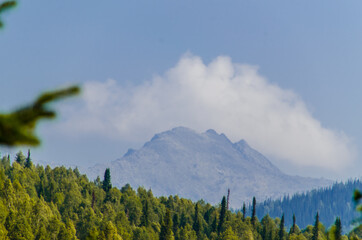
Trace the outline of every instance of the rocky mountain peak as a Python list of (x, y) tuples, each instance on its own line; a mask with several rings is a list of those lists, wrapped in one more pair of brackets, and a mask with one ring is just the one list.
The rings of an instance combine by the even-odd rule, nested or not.
[(328, 185), (332, 183), (328, 180), (297, 177), (290, 176), (282, 172), (264, 156), (256, 150), (249, 146), (244, 139), (233, 144), (224, 134), (218, 134), (215, 130), (209, 129), (203, 134), (184, 127), (178, 127), (170, 130), (157, 134), (141, 148), (137, 150), (131, 149), (121, 158), (103, 166), (98, 166), (89, 170), (88, 174), (92, 176), (102, 176), (105, 168), (110, 167), (112, 175), (112, 183), (116, 186), (121, 187), (127, 183), (136, 188), (140, 186), (151, 188), (155, 195), (178, 195), (195, 200), (203, 199), (214, 204), (218, 203), (229, 187), (232, 193), (231, 206), (239, 208), (243, 201), (250, 201), (254, 195), (259, 201), (269, 198), (277, 198), (286, 194), (290, 194)]

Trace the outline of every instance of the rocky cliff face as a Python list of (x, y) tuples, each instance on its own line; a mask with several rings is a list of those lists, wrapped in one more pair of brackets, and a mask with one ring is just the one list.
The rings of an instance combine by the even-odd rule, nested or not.
[(98, 175), (102, 178), (105, 168), (110, 166), (113, 186), (121, 187), (128, 182), (134, 189), (141, 185), (147, 189), (151, 188), (155, 195), (177, 195), (194, 200), (202, 199), (213, 204), (220, 202), (222, 196), (226, 195), (228, 187), (231, 191), (230, 205), (235, 208), (241, 208), (243, 201), (248, 202), (255, 196), (259, 202), (268, 198), (277, 198), (285, 195), (330, 185), (332, 181), (324, 179), (318, 179), (290, 176), (282, 172), (260, 153), (249, 146), (246, 141), (242, 140), (234, 144), (223, 134), (218, 134), (213, 129), (200, 134), (188, 128), (180, 127), (156, 135), (139, 150), (130, 149), (123, 157), (108, 164), (95, 166), (89, 169), (88, 173), (92, 178)]

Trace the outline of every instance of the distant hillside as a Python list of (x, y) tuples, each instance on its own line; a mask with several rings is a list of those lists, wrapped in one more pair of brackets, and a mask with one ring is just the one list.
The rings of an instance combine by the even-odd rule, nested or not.
[(288, 175), (282, 172), (260, 153), (251, 147), (243, 140), (233, 143), (223, 134), (218, 134), (213, 129), (201, 134), (187, 128), (179, 127), (156, 135), (139, 150), (129, 150), (123, 157), (108, 164), (99, 165), (90, 169), (87, 173), (90, 177), (102, 176), (106, 167), (111, 169), (113, 183), (119, 187), (128, 183), (133, 187), (143, 186), (147, 189), (151, 188), (154, 193), (159, 196), (166, 195), (179, 195), (194, 200), (203, 199), (215, 205), (226, 193), (229, 187), (231, 191), (230, 207), (239, 208), (244, 201), (249, 202), (254, 195), (261, 201), (269, 197), (274, 199), (287, 194), (291, 194), (325, 186), (331, 185), (332, 181), (324, 179), (314, 179)]
[[(336, 217), (340, 217), (345, 230), (348, 231), (353, 220), (358, 217), (354, 204), (352, 200), (353, 193), (355, 189), (362, 189), (362, 180), (354, 180), (343, 183), (336, 183), (329, 187), (310, 191), (306, 193), (293, 195), (292, 197), (287, 196), (279, 200), (267, 200), (261, 203), (257, 204), (256, 212), (259, 219), (261, 219), (264, 215), (268, 214), (272, 217), (281, 217), (284, 212), (285, 216), (285, 223), (288, 227), (292, 225), (292, 217), (294, 212), (296, 218), (296, 222), (300, 228), (304, 228), (313, 222), (317, 211), (319, 211), (320, 219), (324, 224), (327, 227), (331, 226), (334, 222)], [(251, 205), (248, 212), (251, 213)]]

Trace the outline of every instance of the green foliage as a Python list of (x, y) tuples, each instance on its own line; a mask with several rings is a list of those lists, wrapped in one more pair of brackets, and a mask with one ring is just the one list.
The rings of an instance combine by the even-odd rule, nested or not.
[(26, 165), (25, 164), (26, 158), (20, 150), (16, 155), (15, 157), (15, 161), (22, 166)]
[(108, 167), (105, 171), (104, 175), (104, 179), (102, 185), (103, 190), (107, 193), (109, 192), (112, 187), (111, 180), (110, 170)]
[(244, 201), (242, 209), (242, 217), (243, 221), (245, 221), (246, 215), (246, 206)]
[(362, 203), (359, 202), (362, 201), (362, 194), (359, 190), (355, 190), (353, 196), (353, 201), (355, 202), (356, 206), (356, 210), (360, 212), (360, 218), (355, 221), (362, 223)]
[(318, 240), (319, 232), (319, 213), (317, 212), (315, 219), (315, 223), (313, 229), (313, 231), (312, 240)]
[(296, 224), (296, 218), (294, 213), (293, 216), (293, 223), (290, 229), (289, 234), (289, 235), (294, 234), (298, 234), (300, 233), (300, 229), (299, 228)]
[[(52, 168), (32, 165), (30, 168), (15, 159), (10, 163), (10, 156), (4, 156), (0, 162), (0, 218), (0, 239), (94, 239), (155, 240), (160, 239), (191, 240), (221, 240), (226, 239), (279, 240), (283, 228), (283, 239), (294, 240), (313, 240), (314, 226), (308, 227), (301, 232), (296, 224), (293, 231), (288, 234), (284, 231), (283, 220), (278, 218), (273, 219), (268, 215), (264, 216), (260, 222), (256, 220), (253, 225), (250, 216), (244, 219), (241, 212), (233, 213), (226, 210), (226, 198), (217, 206), (210, 205), (201, 200), (195, 203), (190, 200), (181, 198), (177, 196), (161, 197), (154, 197), (151, 190), (147, 190), (141, 187), (136, 191), (128, 184), (119, 189), (113, 187), (106, 192), (100, 180), (90, 181), (76, 169), (61, 167)], [(318, 240), (335, 240), (333, 227), (327, 233), (320, 222), (318, 228)], [(350, 236), (357, 240), (359, 232), (357, 230)], [(345, 240), (346, 236), (342, 236), (340, 240)]]
[(32, 103), (11, 113), (4, 114), (0, 114), (0, 144), (11, 146), (20, 145), (27, 145), (36, 146), (40, 144), (40, 141), (34, 132), (35, 127), (37, 122), (42, 119), (50, 119), (55, 118), (56, 114), (54, 110), (48, 109), (47, 105), (51, 102), (66, 97), (78, 94), (80, 90), (77, 86), (67, 88), (43, 93)]
[(32, 167), (32, 163), (30, 155), (30, 149), (28, 149), (28, 154), (25, 161), (25, 167), (27, 168), (31, 168)]
[(267, 215), (263, 217), (261, 221), (262, 229), (261, 235), (263, 240), (269, 240), (276, 239), (277, 237), (277, 230), (278, 232), (277, 226), (275, 222), (269, 215)]
[(193, 222), (193, 229), (196, 233), (198, 239), (201, 239), (202, 237), (202, 225), (200, 216), (199, 211), (199, 205), (200, 204), (196, 203), (195, 208), (195, 210)]
[(283, 214), (280, 222), (279, 229), (278, 237), (279, 237), (278, 239), (280, 240), (284, 240), (285, 233), (284, 226), (285, 221), (284, 218), (284, 214)]
[(362, 224), (359, 225), (359, 226), (354, 229), (350, 232), (348, 237), (351, 239), (356, 240), (362, 239)]
[(218, 228), (217, 228), (219, 235), (224, 229), (226, 210), (226, 200), (225, 196), (223, 196), (221, 204), (220, 215), (219, 219)]
[(257, 198), (253, 197), (252, 208), (252, 213), (251, 220), (253, 225), (255, 225), (256, 219), (256, 199)]
[(2, 14), (8, 10), (13, 8), (17, 5), (16, 1), (7, 1), (0, 3), (0, 30), (4, 25), (1, 19)]
[(167, 209), (166, 211), (166, 215), (161, 227), (161, 230), (159, 239), (162, 240), (173, 240), (174, 238), (172, 228), (173, 224), (171, 216), (171, 212), (170, 209)]
[(234, 233), (231, 227), (229, 227), (222, 233), (221, 238), (223, 240), (238, 240), (238, 236)]

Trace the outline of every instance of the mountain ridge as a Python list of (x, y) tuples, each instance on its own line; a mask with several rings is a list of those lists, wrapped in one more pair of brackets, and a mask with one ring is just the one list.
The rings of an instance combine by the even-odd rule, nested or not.
[(193, 130), (183, 127), (177, 127), (170, 130), (156, 134), (138, 150), (130, 149), (121, 158), (106, 164), (91, 168), (88, 172), (91, 176), (102, 175), (106, 167), (111, 168), (112, 181), (115, 186), (120, 187), (127, 183), (134, 187), (142, 186), (146, 188), (151, 188), (155, 195), (178, 195), (195, 200), (203, 199), (213, 204), (218, 203), (229, 187), (231, 191), (231, 197), (230, 206), (239, 208), (243, 202), (249, 202), (254, 195), (259, 200), (270, 198), (274, 199), (287, 194), (292, 194), (320, 187), (331, 185), (332, 181), (325, 179), (316, 179), (297, 176), (291, 176), (284, 173), (275, 166), (264, 156), (256, 150), (250, 147), (248, 143), (244, 140), (233, 143), (223, 134), (210, 129), (203, 133), (198, 133)]

